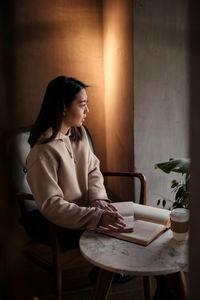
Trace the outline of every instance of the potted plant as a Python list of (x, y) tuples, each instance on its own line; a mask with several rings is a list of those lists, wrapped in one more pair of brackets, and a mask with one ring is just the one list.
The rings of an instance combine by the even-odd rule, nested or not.
[(188, 208), (189, 204), (189, 195), (188, 184), (191, 176), (189, 172), (190, 160), (188, 159), (175, 159), (171, 158), (168, 162), (164, 162), (155, 164), (154, 167), (156, 169), (161, 169), (164, 173), (169, 173), (173, 172), (181, 174), (182, 176), (181, 180), (175, 180), (177, 179), (172, 180), (171, 185), (171, 189), (172, 191), (175, 195), (175, 201), (173, 201), (164, 197), (161, 198), (163, 199), (158, 199), (157, 204), (158, 205), (162, 204), (163, 208), (167, 204), (165, 203), (171, 201), (172, 205), (171, 209), (178, 208)]

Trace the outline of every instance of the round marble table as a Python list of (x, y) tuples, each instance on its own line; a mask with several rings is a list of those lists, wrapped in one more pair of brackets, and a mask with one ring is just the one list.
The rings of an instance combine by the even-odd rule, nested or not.
[[(179, 242), (172, 239), (172, 234), (171, 230), (167, 230), (147, 246), (144, 246), (129, 242), (117, 239), (112, 237), (97, 233), (94, 231), (85, 231), (80, 239), (80, 250), (82, 254), (88, 261), (104, 270), (110, 271), (110, 284), (108, 288), (109, 289), (112, 281), (111, 274), (118, 273), (134, 274), (135, 275), (146, 276), (164, 274), (177, 274), (181, 271), (187, 271), (188, 264), (187, 251), (187, 241)], [(105, 296), (99, 299), (106, 299), (107, 296)], [(98, 299), (97, 293), (96, 294), (97, 296), (93, 299)], [(104, 279), (106, 273), (104, 271)], [(100, 284), (101, 288), (102, 290), (102, 284)]]

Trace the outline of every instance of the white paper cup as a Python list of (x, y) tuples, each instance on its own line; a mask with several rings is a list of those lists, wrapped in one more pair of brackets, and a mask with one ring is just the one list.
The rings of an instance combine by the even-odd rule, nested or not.
[(189, 210), (187, 209), (181, 208), (177, 208), (172, 210), (170, 215), (171, 223), (171, 229), (173, 233), (173, 237), (175, 240), (182, 241), (187, 239), (188, 238), (189, 228)]

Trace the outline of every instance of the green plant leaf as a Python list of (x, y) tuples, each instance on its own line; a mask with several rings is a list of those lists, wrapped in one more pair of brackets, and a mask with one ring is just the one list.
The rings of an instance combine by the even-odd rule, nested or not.
[(171, 188), (174, 188), (180, 183), (175, 180), (172, 180), (171, 184)]
[(189, 172), (190, 159), (184, 159), (186, 158), (180, 159), (174, 159), (170, 158), (168, 162), (164, 162), (155, 164), (154, 167), (156, 169), (160, 168), (163, 172), (167, 173), (174, 172), (178, 173), (185, 174)]
[(189, 182), (191, 178), (191, 174), (189, 173), (190, 159), (176, 159), (170, 158), (168, 162), (164, 162), (155, 164), (154, 167), (156, 169), (160, 169), (164, 172), (167, 173), (174, 172), (179, 173), (183, 175), (185, 174), (186, 175), (181, 178), (181, 180), (175, 180), (175, 179), (171, 181), (171, 192), (175, 194), (175, 200), (174, 202), (170, 200), (163, 197), (163, 200), (159, 199), (158, 204), (158, 206), (162, 200), (162, 206), (165, 207), (167, 201), (171, 201), (171, 208), (188, 208), (189, 206)]
[(182, 186), (181, 185), (177, 192), (175, 198), (175, 200), (180, 200), (178, 199), (183, 197), (184, 190), (184, 187)]

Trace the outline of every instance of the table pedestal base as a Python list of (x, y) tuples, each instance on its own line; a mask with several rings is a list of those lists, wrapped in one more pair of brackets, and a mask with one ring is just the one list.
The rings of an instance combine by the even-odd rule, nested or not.
[(96, 300), (106, 300), (110, 290), (113, 278), (115, 273), (111, 272), (106, 270), (100, 269), (95, 288), (93, 298), (91, 299)]
[[(97, 281), (94, 292), (92, 300), (106, 300), (108, 296), (112, 283), (113, 278), (115, 273), (111, 272), (106, 270), (100, 269)], [(145, 300), (151, 300), (153, 295), (152, 284), (152, 278), (149, 276), (145, 276), (144, 279), (144, 286), (145, 296)]]
[[(92, 300), (106, 300), (108, 296), (112, 283), (113, 278), (115, 273), (102, 269), (100, 269), (98, 277), (93, 296)], [(169, 280), (170, 286), (172, 290), (175, 300), (186, 300), (187, 289), (187, 285), (185, 275), (183, 271), (181, 271), (176, 273), (170, 274), (167, 275)], [(152, 300), (153, 296), (152, 277), (153, 276), (144, 276), (144, 299), (147, 300)]]
[(152, 280), (152, 276), (146, 276), (142, 277), (144, 278), (144, 299), (147, 300), (151, 300), (153, 297), (154, 289), (153, 291)]
[(187, 284), (185, 274), (183, 271), (179, 271), (181, 272), (178, 272), (170, 274), (167, 275), (169, 280), (170, 286), (173, 294), (176, 300), (185, 300), (187, 299), (186, 294), (187, 296)]

